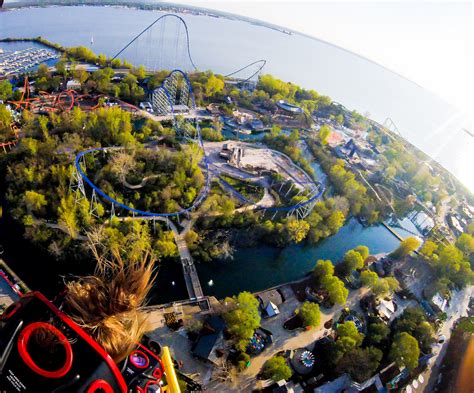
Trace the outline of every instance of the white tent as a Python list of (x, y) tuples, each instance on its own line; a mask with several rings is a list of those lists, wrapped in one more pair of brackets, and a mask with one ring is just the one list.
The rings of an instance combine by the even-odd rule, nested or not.
[(278, 308), (274, 303), (270, 301), (267, 305), (265, 309), (266, 312), (269, 317), (272, 317), (278, 315), (280, 312)]

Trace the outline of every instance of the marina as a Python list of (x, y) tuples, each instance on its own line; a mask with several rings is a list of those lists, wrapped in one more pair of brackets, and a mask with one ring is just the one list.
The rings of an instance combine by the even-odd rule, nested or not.
[(3, 50), (0, 53), (0, 77), (4, 77), (10, 75), (25, 72), (42, 63), (59, 58), (60, 54), (52, 50), (44, 48), (26, 48), (26, 49), (10, 51), (8, 50)]

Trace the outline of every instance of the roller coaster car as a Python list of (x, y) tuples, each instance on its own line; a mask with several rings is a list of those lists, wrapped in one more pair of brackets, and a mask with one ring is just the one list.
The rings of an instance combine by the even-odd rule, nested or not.
[(16, 303), (9, 306), (0, 317), (0, 392), (5, 393), (31, 392), (40, 393), (117, 393), (152, 393), (162, 391), (161, 380), (164, 373), (163, 365), (159, 357), (144, 345), (138, 344), (125, 361), (117, 365), (103, 348), (88, 335), (74, 322), (41, 294), (37, 292), (29, 292)]

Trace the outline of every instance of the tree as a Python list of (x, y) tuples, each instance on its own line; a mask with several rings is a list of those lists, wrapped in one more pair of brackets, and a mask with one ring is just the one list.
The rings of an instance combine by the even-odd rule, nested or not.
[(302, 320), (304, 325), (314, 328), (319, 326), (320, 322), (320, 309), (318, 304), (307, 301), (303, 303), (298, 312), (298, 314)]
[(363, 245), (360, 245), (353, 249), (361, 255), (364, 262), (368, 258), (369, 254), (369, 249), (368, 247)]
[(66, 198), (61, 198), (58, 209), (58, 224), (68, 233), (70, 237), (74, 239), (78, 236), (79, 232), (78, 221), (76, 215), (76, 210), (73, 196), (69, 194)]
[(432, 258), (434, 251), (435, 253), (438, 247), (436, 243), (430, 240), (426, 240), (421, 248), (419, 252), (425, 257), (428, 258)]
[(319, 131), (318, 136), (319, 139), (322, 145), (326, 145), (327, 143), (327, 139), (329, 136), (331, 132), (330, 128), (326, 125), (322, 125)]
[(5, 105), (1, 104), (0, 105), (0, 142), (10, 139), (14, 136), (12, 130), (10, 126), (13, 120), (11, 112), (7, 109)]
[(431, 352), (431, 346), (434, 342), (434, 330), (431, 324), (427, 321), (426, 316), (422, 309), (418, 307), (407, 307), (401, 316), (395, 320), (393, 327), (393, 331), (397, 333), (407, 332), (408, 333), (417, 339), (422, 350), (426, 353)]
[(361, 345), (364, 337), (361, 333), (359, 333), (353, 321), (348, 321), (341, 324), (338, 324), (336, 329), (337, 335), (337, 339), (332, 349), (331, 362), (336, 365), (344, 354), (357, 348)]
[(466, 233), (462, 233), (456, 241), (455, 246), (460, 250), (467, 256), (474, 252), (474, 236), (471, 235)]
[(345, 288), (344, 284), (338, 277), (334, 276), (324, 276), (321, 282), (321, 287), (328, 292), (329, 301), (334, 304), (344, 305), (347, 300), (348, 292), (349, 292), (347, 288)]
[(383, 356), (383, 352), (375, 347), (369, 347), (367, 348), (357, 348), (347, 352), (338, 363), (337, 369), (338, 373), (349, 373), (353, 380), (360, 383), (365, 381), (375, 374), (378, 367)]
[(41, 211), (43, 207), (47, 205), (46, 197), (42, 194), (34, 191), (26, 191), (24, 197), (24, 202), (26, 206), (28, 211), (32, 211), (37, 213)]
[(12, 85), (11, 84), (8, 79), (6, 79), (0, 81), (0, 101), (5, 101), (11, 97), (13, 93)]
[(341, 268), (340, 268), (343, 275), (346, 276), (350, 275), (354, 270), (361, 269), (364, 265), (364, 260), (361, 254), (358, 252), (354, 250), (350, 250), (346, 252), (346, 253), (341, 264)]
[(286, 225), (286, 230), (288, 234), (289, 240), (298, 243), (302, 241), (306, 236), (310, 228), (309, 224), (306, 221), (302, 220), (290, 219)]
[(289, 379), (292, 375), (292, 370), (288, 365), (284, 357), (280, 356), (274, 356), (265, 362), (263, 369), (263, 373), (264, 377), (271, 379), (276, 382)]
[(333, 263), (329, 260), (318, 260), (313, 270), (313, 275), (317, 284), (319, 285), (324, 277), (327, 276), (333, 276), (334, 272), (334, 267)]
[(211, 74), (208, 79), (205, 85), (205, 91), (206, 97), (210, 97), (222, 91), (223, 90), (225, 85), (223, 80), (217, 77), (213, 74)]
[(339, 210), (334, 210), (327, 219), (326, 224), (331, 233), (334, 234), (338, 232), (340, 228), (344, 225), (345, 220), (345, 216), (343, 212)]
[(359, 332), (354, 322), (352, 321), (346, 321), (346, 322), (339, 324), (336, 329), (338, 337), (339, 340), (339, 338), (348, 337), (354, 340), (356, 346), (360, 346), (361, 345), (364, 338), (363, 334)]
[(419, 347), (418, 342), (415, 338), (406, 332), (402, 332), (395, 335), (394, 340), (391, 347), (389, 355), (390, 360), (394, 361), (400, 367), (404, 366), (411, 370), (415, 369), (418, 365), (418, 360), (420, 355), (420, 351)]
[(379, 279), (378, 274), (370, 270), (365, 270), (361, 273), (360, 278), (362, 285), (367, 287), (371, 289), (376, 285)]
[(231, 299), (226, 299), (226, 302), (230, 303), (233, 308), (232, 310), (224, 314), (224, 318), (227, 324), (229, 331), (236, 336), (239, 341), (238, 345), (239, 349), (244, 350), (249, 340), (253, 335), (256, 328), (260, 326), (259, 302), (250, 292), (241, 292), (238, 296)]
[(412, 252), (416, 250), (417, 250), (420, 245), (420, 241), (418, 238), (414, 237), (408, 237), (400, 242), (400, 244), (396, 250), (392, 252), (391, 256), (394, 258), (401, 258), (408, 255)]
[(380, 344), (389, 337), (390, 333), (390, 329), (385, 323), (381, 322), (377, 322), (375, 323), (371, 323), (368, 327), (367, 340), (371, 343), (376, 345)]

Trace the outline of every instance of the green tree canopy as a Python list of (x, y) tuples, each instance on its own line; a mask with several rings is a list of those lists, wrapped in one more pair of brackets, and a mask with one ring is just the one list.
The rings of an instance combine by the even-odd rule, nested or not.
[(267, 378), (271, 379), (276, 382), (289, 379), (292, 375), (292, 370), (288, 365), (284, 357), (280, 356), (274, 356), (265, 362), (263, 369), (263, 375)]
[(381, 322), (377, 322), (375, 323), (371, 323), (368, 327), (367, 340), (371, 343), (376, 345), (380, 344), (389, 337), (390, 333), (390, 329), (385, 323)]
[(434, 251), (435, 253), (438, 247), (436, 243), (430, 240), (426, 240), (420, 250), (420, 252), (423, 256), (427, 258), (432, 258)]
[(46, 197), (42, 194), (34, 191), (26, 191), (24, 198), (25, 205), (26, 205), (28, 210), (37, 213), (41, 211), (43, 207), (47, 205)]
[(337, 369), (338, 373), (347, 373), (357, 382), (361, 383), (373, 376), (378, 368), (383, 355), (382, 351), (374, 347), (370, 347), (366, 348), (356, 348), (351, 350), (344, 354), (344, 355), (338, 363)]
[(226, 299), (226, 302), (230, 303), (235, 308), (224, 314), (224, 318), (227, 324), (228, 330), (238, 338), (239, 342), (239, 349), (244, 350), (249, 340), (253, 335), (256, 328), (260, 326), (259, 302), (250, 292), (241, 292), (238, 296), (231, 299)]
[(0, 99), (1, 101), (5, 101), (11, 97), (13, 93), (13, 91), (11, 83), (6, 79), (4, 80), (0, 80)]
[(334, 272), (334, 267), (333, 263), (329, 260), (318, 260), (313, 270), (313, 275), (317, 284), (320, 285), (322, 281), (322, 279), (326, 276), (333, 276)]
[(420, 245), (420, 241), (418, 238), (414, 237), (407, 237), (407, 238), (401, 241), (400, 244), (396, 250), (391, 253), (392, 258), (401, 258), (408, 255), (412, 252), (416, 250), (417, 250)]
[(393, 361), (400, 367), (404, 366), (411, 370), (415, 369), (418, 365), (418, 360), (420, 355), (420, 351), (419, 347), (418, 342), (415, 338), (406, 332), (402, 332), (395, 335), (394, 340), (390, 349), (389, 358)]
[(321, 144), (326, 145), (327, 143), (327, 139), (329, 136), (331, 132), (330, 128), (326, 125), (322, 125), (318, 133), (318, 137), (321, 143)]
[(356, 326), (354, 322), (352, 321), (347, 321), (345, 322), (337, 325), (336, 331), (338, 336), (338, 339), (344, 337), (348, 337), (352, 339), (353, 339), (356, 344), (356, 346), (360, 346), (361, 345), (364, 338), (364, 335), (358, 331)]
[(363, 286), (366, 286), (372, 289), (377, 283), (379, 279), (377, 273), (370, 270), (365, 270), (361, 273), (360, 278), (361, 282)]
[(350, 275), (354, 270), (361, 269), (364, 265), (364, 260), (361, 254), (355, 250), (351, 250), (347, 251), (341, 263), (341, 272), (346, 276)]
[(474, 252), (474, 236), (471, 235), (466, 233), (462, 233), (456, 241), (455, 246), (460, 250), (467, 256)]
[(302, 320), (304, 325), (310, 327), (315, 328), (319, 326), (321, 317), (320, 314), (320, 309), (318, 304), (311, 302), (307, 301), (302, 304), (299, 310), (298, 314)]
[(334, 276), (324, 276), (321, 282), (321, 287), (328, 292), (329, 299), (331, 303), (336, 304), (343, 305), (346, 303), (348, 294), (349, 293), (348, 289), (344, 285), (344, 284), (338, 277)]
[(422, 309), (419, 307), (407, 307), (404, 311), (402, 315), (395, 320), (393, 326), (393, 331), (397, 333), (405, 332), (416, 338), (421, 348), (425, 353), (429, 353), (431, 350), (431, 346), (434, 342), (434, 330), (431, 324), (427, 321), (426, 316)]
[(360, 245), (355, 248), (354, 247), (354, 251), (358, 252), (361, 256), (364, 261), (368, 258), (369, 254), (369, 249), (368, 247), (363, 245)]

